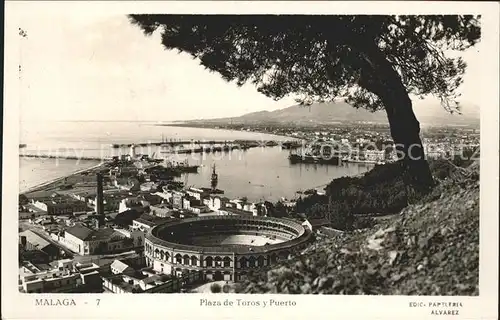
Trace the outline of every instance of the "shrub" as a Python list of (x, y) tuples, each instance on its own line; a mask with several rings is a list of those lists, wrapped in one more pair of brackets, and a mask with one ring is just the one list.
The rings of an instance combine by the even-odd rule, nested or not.
[(229, 293), (230, 291), (230, 286), (227, 284), (226, 284), (222, 287), (222, 291), (225, 293)]
[(213, 283), (210, 287), (211, 292), (214, 293), (220, 293), (221, 291), (221, 286), (219, 284), (215, 283)]

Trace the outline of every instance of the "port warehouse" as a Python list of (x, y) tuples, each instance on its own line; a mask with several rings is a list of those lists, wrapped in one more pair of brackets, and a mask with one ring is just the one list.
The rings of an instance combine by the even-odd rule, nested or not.
[[(251, 216), (206, 216), (165, 223), (155, 227), (147, 234), (145, 242), (145, 250), (146, 264), (154, 270), (163, 274), (170, 274), (176, 276), (200, 272), (203, 279), (209, 281), (214, 280), (239, 281), (245, 278), (249, 271), (269, 266), (280, 260), (284, 259), (304, 248), (312, 239), (312, 232), (310, 228), (292, 220)], [(252, 240), (265, 238), (281, 240), (276, 243), (257, 246), (252, 245)], [(231, 239), (234, 243), (215, 245), (212, 240), (212, 246), (200, 245), (204, 243), (210, 243), (213, 236), (219, 239)]]

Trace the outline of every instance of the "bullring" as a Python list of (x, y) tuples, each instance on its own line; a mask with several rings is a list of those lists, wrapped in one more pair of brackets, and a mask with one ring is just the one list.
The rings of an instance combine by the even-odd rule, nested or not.
[(241, 280), (252, 270), (257, 270), (273, 264), (282, 259), (286, 259), (291, 255), (305, 247), (312, 237), (311, 230), (303, 225), (293, 220), (264, 217), (231, 215), (233, 216), (209, 216), (192, 218), (168, 222), (153, 228), (146, 237), (145, 244), (145, 253), (147, 264), (158, 272), (180, 276), (192, 272), (201, 272), (205, 280), (228, 280), (237, 281)]

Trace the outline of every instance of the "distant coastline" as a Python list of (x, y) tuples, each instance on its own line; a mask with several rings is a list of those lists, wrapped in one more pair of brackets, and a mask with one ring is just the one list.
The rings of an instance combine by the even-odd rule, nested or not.
[[(202, 122), (198, 123), (182, 122), (177, 123), (153, 124), (154, 126), (173, 127), (189, 128), (202, 129), (223, 130), (234, 131), (240, 132), (240, 130), (233, 128), (219, 128), (219, 126), (224, 125), (231, 125), (229, 124), (221, 124), (223, 123), (218, 124), (206, 123)], [(301, 140), (291, 135), (280, 134), (258, 130), (252, 130), (248, 132), (256, 133), (265, 134), (286, 138), (291, 138)]]
[[(234, 126), (252, 127), (261, 126), (271, 126), (284, 128), (288, 127), (293, 128), (306, 128), (310, 129), (319, 127), (323, 127), (339, 125), (341, 126), (356, 125), (371, 125), (377, 127), (385, 127), (389, 128), (389, 124), (375, 121), (340, 121), (318, 122), (299, 122), (293, 123), (271, 122), (263, 122), (234, 120), (236, 122), (231, 122), (230, 120), (208, 119), (206, 120), (195, 120), (177, 121), (170, 123), (156, 123), (151, 125), (158, 126), (193, 128), (230, 130), (241, 131), (235, 128), (219, 128), (222, 126)], [(479, 123), (458, 123), (438, 124), (423, 120), (419, 120), (421, 126), (427, 128), (464, 128), (479, 129), (480, 127)], [(250, 132), (272, 134), (278, 136), (291, 137), (281, 134), (277, 134), (261, 131), (252, 131)]]
[[(373, 111), (361, 108), (357, 109), (343, 99), (337, 99), (336, 101), (321, 103), (314, 103), (309, 106), (295, 105), (280, 109), (274, 110), (263, 110), (244, 114), (239, 116), (223, 117), (207, 119), (195, 119), (174, 121), (176, 126), (188, 124), (190, 126), (201, 124), (202, 125), (213, 125), (276, 126), (301, 126), (305, 127), (325, 126), (343, 124), (355, 124), (388, 125), (387, 115), (384, 110)], [(461, 102), (459, 112), (451, 113), (444, 110), (439, 104), (423, 105), (414, 101), (413, 106), (417, 119), (422, 125), (428, 127), (479, 127), (480, 123), (480, 119), (479, 106), (468, 102)], [(431, 110), (427, 112), (420, 112), (422, 108)]]

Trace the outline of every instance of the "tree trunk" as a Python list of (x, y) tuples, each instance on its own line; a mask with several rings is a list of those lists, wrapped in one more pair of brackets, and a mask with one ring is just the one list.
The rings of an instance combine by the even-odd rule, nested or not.
[(397, 155), (403, 167), (403, 176), (405, 180), (405, 184), (410, 187), (410, 191), (409, 198), (418, 197), (429, 192), (434, 184), (431, 172), (425, 157), (425, 154), (420, 136), (420, 125), (413, 112), (411, 100), (398, 73), (396, 72), (391, 64), (379, 50), (377, 46), (373, 45), (369, 45), (365, 42), (363, 46), (359, 48), (367, 63), (367, 68), (364, 68), (361, 76), (360, 85), (371, 92), (377, 95), (384, 105), (388, 118), (392, 137), (394, 141)]
[(403, 167), (403, 175), (406, 186), (411, 186), (410, 190), (409, 198), (419, 197), (424, 194), (428, 193), (434, 184), (431, 172), (427, 160), (426, 162), (425, 154), (420, 136), (420, 125), (413, 112), (412, 107), (412, 103), (405, 91), (403, 95), (392, 95), (389, 97), (381, 98), (385, 106), (397, 155)]

